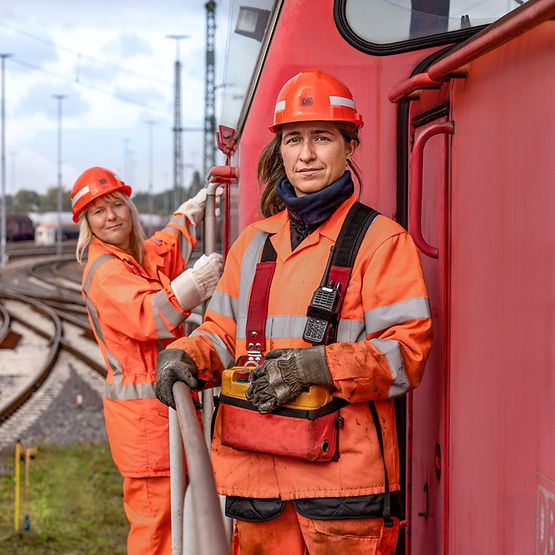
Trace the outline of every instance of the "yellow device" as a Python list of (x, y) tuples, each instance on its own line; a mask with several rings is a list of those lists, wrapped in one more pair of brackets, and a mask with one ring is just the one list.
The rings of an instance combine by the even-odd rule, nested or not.
[[(222, 377), (222, 394), (239, 399), (246, 399), (245, 394), (249, 386), (249, 376), (254, 367), (237, 366), (224, 371)], [(329, 389), (323, 386), (311, 385), (307, 391), (304, 391), (290, 403), (282, 406), (285, 408), (290, 408), (300, 410), (313, 410), (318, 409), (332, 401), (333, 399)]]

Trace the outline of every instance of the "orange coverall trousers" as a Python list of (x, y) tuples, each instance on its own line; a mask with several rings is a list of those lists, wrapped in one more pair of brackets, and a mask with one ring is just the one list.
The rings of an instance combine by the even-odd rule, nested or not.
[(127, 543), (128, 555), (171, 555), (171, 518), (170, 477), (155, 477), (133, 478), (125, 477), (123, 486), (124, 502), (124, 508), (130, 527)]
[(393, 555), (397, 541), (399, 528), (397, 518), (394, 526), (390, 528), (385, 527), (382, 519), (315, 520), (304, 517), (296, 512), (292, 502), (287, 502), (286, 507), (282, 514), (276, 518), (265, 522), (254, 523), (237, 520), (232, 545), (232, 555), (332, 555), (336, 554), (363, 555)]

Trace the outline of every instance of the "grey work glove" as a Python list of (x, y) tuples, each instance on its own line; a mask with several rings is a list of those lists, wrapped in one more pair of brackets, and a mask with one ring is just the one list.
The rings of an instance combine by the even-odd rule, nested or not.
[(324, 345), (316, 347), (289, 349), (277, 349), (269, 352), (265, 358), (265, 362), (253, 371), (250, 375), (250, 385), (246, 393), (246, 398), (254, 404), (261, 413), (268, 413), (293, 400), (308, 386), (313, 385), (333, 386), (333, 381), (327, 365)]
[(170, 348), (161, 351), (158, 355), (156, 372), (157, 378), (155, 388), (156, 397), (163, 403), (175, 409), (175, 403), (172, 390), (174, 384), (178, 381), (184, 382), (189, 388), (193, 389), (197, 387), (198, 383), (197, 377), (198, 371), (196, 364), (186, 352), (180, 349)]

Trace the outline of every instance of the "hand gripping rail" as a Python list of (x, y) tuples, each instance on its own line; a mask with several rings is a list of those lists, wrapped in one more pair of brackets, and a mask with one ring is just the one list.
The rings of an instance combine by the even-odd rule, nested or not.
[[(200, 427), (189, 389), (185, 384), (179, 382), (174, 385), (173, 390), (177, 411), (169, 409), (172, 531), (172, 555), (217, 555), (230, 553), (229, 541), (232, 522), (223, 516), (222, 502), (216, 492), (212, 468), (209, 456), (211, 421), (214, 408), (214, 394), (218, 392), (213, 389), (204, 390), (200, 395), (203, 408), (202, 415), (204, 434)], [(237, 176), (236, 168), (229, 166), (211, 168), (205, 210), (205, 253), (209, 254), (217, 251), (216, 238), (216, 190), (224, 185), (224, 253), (228, 251), (229, 207), (229, 186)], [(199, 325), (202, 321), (198, 314), (192, 314), (189, 320), (193, 325)], [(184, 462), (186, 452), (189, 484), (186, 489)]]
[[(171, 426), (175, 426), (177, 421), (182, 441), (180, 453), (181, 467), (183, 467), (183, 444), (185, 447), (189, 479), (188, 494), (191, 498), (192, 512), (194, 516), (196, 525), (188, 527), (193, 531), (192, 537), (185, 538), (192, 553), (196, 555), (228, 555), (230, 551), (230, 546), (221, 511), (220, 501), (216, 492), (214, 477), (210, 458), (198, 420), (197, 414), (193, 402), (190, 389), (184, 383), (178, 382), (172, 387), (177, 411), (170, 410)], [(174, 497), (172, 488), (172, 555), (183, 553), (183, 526), (181, 526), (181, 538), (177, 537), (174, 528), (178, 524), (173, 522)], [(183, 516), (183, 506), (181, 502), (178, 518)], [(171, 445), (170, 449), (175, 449), (176, 445)]]

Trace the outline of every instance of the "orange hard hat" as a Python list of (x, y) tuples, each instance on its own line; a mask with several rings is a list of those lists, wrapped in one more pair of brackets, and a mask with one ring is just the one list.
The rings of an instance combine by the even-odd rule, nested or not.
[(269, 128), (274, 133), (280, 125), (287, 123), (310, 121), (328, 121), (349, 122), (354, 124), (359, 128), (363, 126), (362, 116), (357, 112), (355, 103), (352, 95), (348, 88), (340, 81), (334, 77), (319, 70), (312, 70), (299, 73), (287, 81), (280, 91), (276, 101), (273, 124)]
[(130, 196), (132, 191), (131, 187), (127, 185), (112, 171), (101, 167), (91, 167), (83, 172), (76, 181), (73, 187), (71, 195), (73, 221), (77, 223), (81, 213), (90, 202), (103, 195), (119, 190), (121, 190), (125, 195)]

